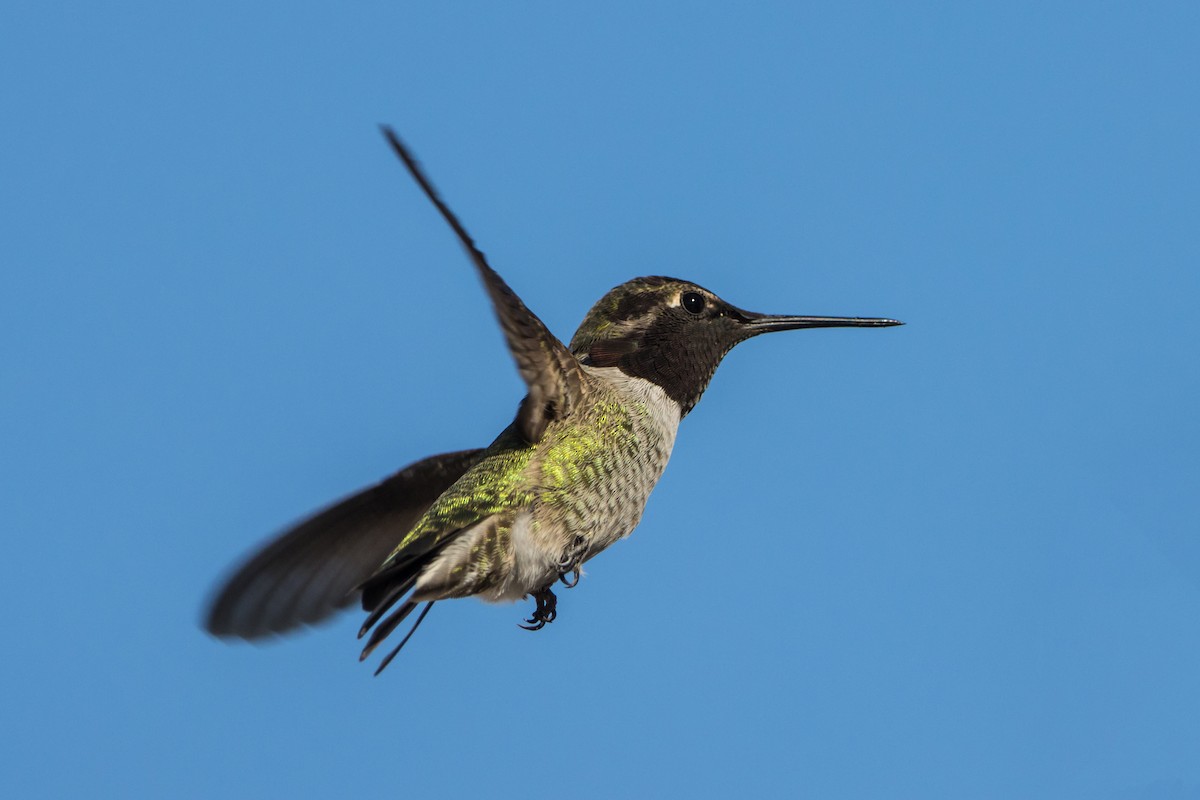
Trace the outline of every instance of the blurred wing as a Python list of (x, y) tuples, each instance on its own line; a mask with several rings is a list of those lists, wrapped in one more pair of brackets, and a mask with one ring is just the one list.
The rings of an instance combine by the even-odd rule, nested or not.
[(254, 639), (284, 632), (321, 621), (358, 599), (358, 588), (377, 569), (433, 502), (478, 461), (484, 450), (477, 449), (434, 456), (412, 464), (378, 484), (345, 499), (289, 529), (248, 560), (218, 591), (205, 618), (205, 628), (216, 636)]
[(524, 304), (516, 294), (488, 264), (486, 258), (454, 214), (442, 200), (414, 158), (392, 130), (385, 126), (382, 130), (394, 150), (425, 193), (454, 231), (481, 275), (520, 373), (529, 388), (529, 394), (522, 403), (517, 418), (517, 426), (526, 442), (538, 442), (550, 421), (568, 414), (578, 404), (585, 378), (579, 363), (569, 351)]

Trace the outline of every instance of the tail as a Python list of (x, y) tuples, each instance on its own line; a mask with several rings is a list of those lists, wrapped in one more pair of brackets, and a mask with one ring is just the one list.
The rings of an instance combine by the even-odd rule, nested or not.
[[(372, 634), (360, 656), (360, 661), (365, 660), (371, 653), (418, 605), (416, 601), (409, 600), (387, 618)], [(407, 634), (403, 638), (382, 660), (373, 675), (377, 676), (386, 668), (399, 652), (409, 641), (434, 605), (435, 601), (428, 601)], [(360, 639), (370, 627), (366, 624), (359, 634)]]
[(487, 571), (481, 567), (497, 557), (495, 536), (504, 515), (478, 513), (475, 509), (468, 509), (453, 520), (434, 520), (432, 525), (423, 525), (413, 531), (380, 571), (359, 586), (363, 609), (369, 613), (358, 634), (360, 639), (371, 632), (359, 660), (364, 660), (423, 602), (429, 601), (407, 635), (383, 660), (376, 673), (381, 672), (407, 643), (437, 600), (474, 595), (480, 590)]
[[(433, 561), (452, 537), (448, 537), (439, 545), (416, 556), (393, 565), (369, 579), (360, 586), (363, 609), (370, 612), (357, 634), (360, 640), (370, 631), (370, 635), (360, 655), (360, 662), (366, 660), (371, 654), (412, 612), (421, 603), (410, 597), (393, 611), (389, 612), (404, 596), (409, 594), (425, 567)], [(397, 646), (384, 657), (374, 674), (382, 672), (412, 637), (431, 609), (435, 601), (428, 601), (410, 629)]]

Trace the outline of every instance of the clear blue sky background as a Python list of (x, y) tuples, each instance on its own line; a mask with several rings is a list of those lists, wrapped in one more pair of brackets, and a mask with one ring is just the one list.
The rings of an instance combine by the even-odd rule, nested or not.
[[(745, 4), (539, 2), (95, 4), (7, 2), (0, 11), (2, 289), (0, 305), (4, 655), (0, 662), (0, 793), (10, 797), (429, 797), (1200, 798), (1200, 504), (1197, 325), (1200, 296), (1200, 7), (1193, 3)], [(381, 140), (379, 122), (396, 125), (509, 283), (564, 339), (603, 291), (637, 274), (686, 276), (746, 308), (771, 312), (898, 316), (907, 328), (800, 332), (754, 341), (733, 352), (682, 429), (672, 462), (634, 536), (596, 559), (553, 626), (535, 635), (516, 628), (529, 607), (441, 603), (402, 658), (378, 680), (356, 660), (358, 615), (265, 647), (220, 644), (197, 627), (205, 596), (231, 563), (287, 522), (431, 452), (486, 444), (509, 420), (523, 392), (476, 277), (453, 239)]]

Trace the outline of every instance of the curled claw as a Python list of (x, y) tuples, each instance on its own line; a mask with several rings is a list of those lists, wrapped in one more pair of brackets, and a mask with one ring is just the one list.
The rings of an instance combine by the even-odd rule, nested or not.
[(589, 548), (588, 541), (586, 537), (582, 535), (576, 535), (573, 540), (571, 545), (566, 548), (561, 559), (557, 563), (560, 572), (566, 572), (574, 569), (578, 570), (578, 565), (582, 563), (586, 556)]
[[(573, 541), (572, 546), (568, 547), (561, 558), (556, 563), (559, 573), (559, 578), (566, 588), (575, 588), (581, 576), (581, 566), (588, 552), (588, 541), (583, 535), (576, 535)], [(570, 580), (566, 577), (569, 573), (573, 576)]]
[(526, 623), (518, 625), (525, 630), (535, 631), (540, 630), (547, 624), (553, 622), (556, 617), (556, 611), (550, 610), (539, 617), (536, 612), (534, 616), (524, 622)]
[(519, 623), (518, 626), (526, 630), (533, 631), (541, 630), (547, 624), (553, 622), (556, 617), (556, 612), (551, 610), (538, 617), (538, 611), (529, 619), (525, 620), (525, 624)]
[(518, 627), (533, 631), (541, 630), (545, 625), (554, 621), (556, 617), (556, 597), (548, 586), (535, 593), (536, 607), (531, 617)]

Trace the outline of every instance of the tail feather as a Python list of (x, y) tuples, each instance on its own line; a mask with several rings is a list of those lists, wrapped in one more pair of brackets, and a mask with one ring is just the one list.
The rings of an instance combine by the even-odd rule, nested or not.
[(409, 599), (375, 628), (363, 649), (360, 655), (360, 661), (365, 660), (384, 639), (388, 637), (403, 620), (409, 616), (419, 603)]
[(385, 656), (373, 675), (377, 676), (387, 667), (400, 651), (407, 643), (416, 631), (432, 608), (435, 601), (428, 601), (410, 630), (396, 647)]
[(358, 633), (358, 638), (361, 639), (389, 610), (402, 596), (410, 590), (415, 583), (419, 573), (413, 573), (410, 577), (389, 587), (386, 594), (379, 600), (362, 625)]
[[(431, 608), (434, 600), (456, 595), (451, 592), (440, 592), (425, 586), (431, 565), (436, 564), (449, 547), (462, 547), (464, 533), (481, 530), (479, 523), (449, 531), (439, 535), (422, 538), (400, 550), (387, 566), (359, 585), (363, 608), (369, 613), (358, 634), (361, 640), (370, 630), (370, 635), (360, 655), (360, 661), (366, 659), (412, 612), (423, 601), (429, 601), (403, 640), (385, 658), (375, 674), (384, 668), (408, 642)], [(421, 580), (420, 600), (414, 599), (412, 591)], [(403, 598), (403, 604), (393, 609)]]
[[(411, 559), (388, 568), (369, 579), (361, 587), (363, 606), (369, 613), (358, 633), (358, 638), (362, 638), (370, 631), (370, 635), (360, 655), (360, 661), (364, 660), (421, 604), (410, 597), (394, 610), (394, 606), (412, 590), (423, 571), (445, 546), (444, 542)], [(431, 608), (434, 601), (429, 601), (409, 631), (395, 648), (389, 652), (375, 672), (376, 676), (388, 665), (411, 638)]]

